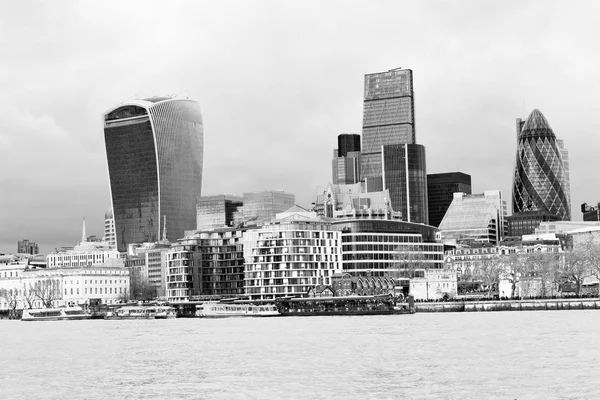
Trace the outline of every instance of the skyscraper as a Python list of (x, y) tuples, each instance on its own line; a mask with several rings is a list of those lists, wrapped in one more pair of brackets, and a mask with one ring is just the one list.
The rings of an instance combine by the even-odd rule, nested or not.
[(560, 220), (570, 220), (569, 198), (565, 186), (565, 174), (562, 156), (556, 141), (556, 137), (547, 120), (539, 110), (535, 108), (524, 123), (517, 121), (517, 129), (522, 128), (519, 133), (515, 169), (513, 181), (513, 213), (528, 211), (543, 211), (554, 215)]
[(427, 178), (424, 146), (416, 144), (391, 144), (382, 146), (383, 151), (382, 156), (383, 167), (382, 169), (384, 190), (389, 190), (392, 209), (402, 213), (402, 220), (412, 222), (428, 224)]
[(467, 174), (459, 172), (449, 172), (450, 173), (427, 174), (427, 181), (428, 208), (429, 220), (429, 224), (438, 227), (452, 202), (454, 193), (460, 192), (469, 195), (471, 194), (471, 176)]
[(334, 150), (334, 154), (332, 162), (332, 184), (354, 184), (360, 181), (360, 135), (356, 134), (342, 134), (338, 136), (338, 148)]
[(390, 71), (365, 75), (364, 84), (363, 125), (361, 164), (361, 178), (367, 182), (367, 191), (379, 191), (383, 190), (382, 151), (382, 146), (392, 144), (412, 144), (416, 143), (414, 116), (414, 102), (412, 70), (394, 69)]
[(17, 253), (27, 254), (34, 255), (39, 254), (39, 248), (37, 244), (26, 239), (25, 239), (21, 241), (18, 241), (17, 248)]
[(196, 222), (196, 202), (201, 193), (204, 138), (202, 119), (198, 103), (191, 100), (166, 97), (156, 97), (147, 99), (130, 101), (110, 109), (104, 113), (104, 132), (117, 246), (120, 251), (125, 251), (129, 243), (156, 242), (161, 239), (161, 223), (166, 216), (167, 238), (172, 242), (183, 236), (184, 231), (194, 229)]

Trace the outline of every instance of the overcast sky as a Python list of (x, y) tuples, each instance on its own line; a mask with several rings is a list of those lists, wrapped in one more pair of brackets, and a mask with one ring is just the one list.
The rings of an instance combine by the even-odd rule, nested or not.
[(180, 95), (199, 101), (203, 113), (205, 137), (203, 195), (271, 189), (295, 193), (298, 205), (309, 206), (319, 187), (331, 180), (331, 157), (339, 133), (361, 133), (363, 75), (399, 67), (413, 69), (414, 79), (417, 142), (426, 146), (428, 173), (459, 171), (471, 174), (474, 192), (499, 188), (510, 205), (512, 171), (516, 147), (515, 118), (525, 118), (535, 108), (540, 109), (570, 152), (573, 219), (581, 221), (580, 203), (596, 204), (600, 199), (597, 173), (600, 162), (600, 50), (600, 3), (593, 1), (355, 1), (141, 1), (3, 1), (0, 5), (0, 252), (16, 252), (16, 242), (24, 237), (37, 242), (44, 254), (61, 245), (75, 245), (81, 235), (81, 218), (86, 216), (88, 233), (102, 236), (104, 213), (110, 205), (108, 179), (101, 115), (105, 110), (125, 100), (156, 95)]

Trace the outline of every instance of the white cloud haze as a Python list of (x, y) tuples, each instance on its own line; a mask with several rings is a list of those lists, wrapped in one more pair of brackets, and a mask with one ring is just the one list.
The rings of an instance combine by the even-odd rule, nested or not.
[(598, 47), (600, 7), (597, 2), (512, 1), (508, 2), (456, 1), (239, 1), (60, 1), (24, 1), (0, 3), (0, 252), (16, 252), (16, 241), (25, 238), (38, 242), (44, 254), (61, 245), (74, 245), (81, 235), (81, 217), (86, 216), (88, 233), (102, 236), (104, 212), (110, 204), (101, 114), (115, 104), (138, 97), (176, 93), (198, 101), (202, 106), (205, 134), (203, 195), (269, 189), (294, 192), (300, 205), (308, 206), (314, 200), (316, 187), (331, 180), (331, 157), (339, 133), (361, 133), (363, 75), (402, 66), (414, 70), (417, 142), (426, 146), (428, 173), (459, 171), (471, 174), (474, 192), (500, 188), (510, 205), (512, 171), (516, 147), (515, 118), (525, 118), (535, 108), (540, 109), (570, 152), (573, 219), (581, 219), (579, 204), (600, 202), (600, 189), (596, 183), (600, 102), (600, 53)]

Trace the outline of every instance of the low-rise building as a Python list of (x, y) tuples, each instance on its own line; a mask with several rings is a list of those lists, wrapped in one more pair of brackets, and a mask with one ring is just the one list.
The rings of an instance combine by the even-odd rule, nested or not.
[[(119, 302), (127, 292), (129, 285), (129, 274), (127, 268), (104, 265), (95, 265), (91, 267), (67, 267), (35, 269), (24, 265), (14, 264), (0, 267), (0, 289), (7, 289), (18, 302), (17, 308), (43, 308), (50, 304), (54, 307), (72, 305), (85, 305), (91, 303), (113, 304)], [(0, 299), (0, 309), (7, 309), (9, 303), (4, 299)]]

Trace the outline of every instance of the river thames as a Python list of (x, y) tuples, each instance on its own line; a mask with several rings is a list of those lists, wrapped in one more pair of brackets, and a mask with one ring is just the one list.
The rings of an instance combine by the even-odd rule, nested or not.
[(600, 310), (570, 311), (456, 313), (379, 316), (353, 316), (106, 321), (100, 320), (41, 322), (0, 321), (1, 362), (0, 399), (373, 399), (590, 399), (600, 397)]

